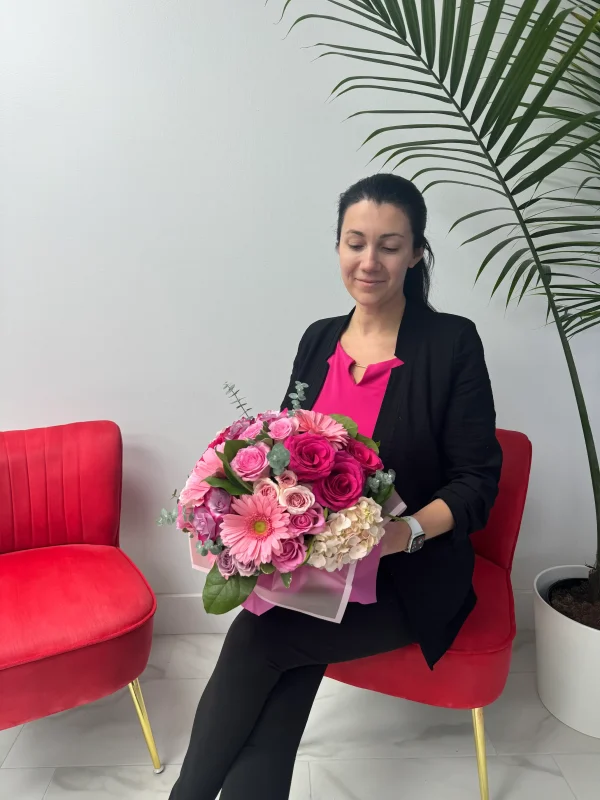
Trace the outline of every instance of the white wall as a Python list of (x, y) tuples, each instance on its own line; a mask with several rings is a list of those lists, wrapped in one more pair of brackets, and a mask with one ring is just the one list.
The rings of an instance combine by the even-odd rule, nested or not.
[[(239, 384), (259, 409), (279, 403), (300, 333), (314, 318), (344, 312), (350, 305), (338, 280), (333, 246), (336, 195), (370, 170), (367, 151), (357, 151), (370, 122), (340, 123), (353, 109), (375, 105), (354, 97), (333, 105), (324, 103), (336, 77), (349, 74), (348, 66), (326, 59), (311, 65), (313, 54), (300, 46), (321, 39), (348, 41), (339, 30), (308, 28), (283, 41), (284, 28), (273, 27), (277, 2), (264, 9), (263, 0), (86, 0), (0, 0), (0, 354), (3, 383), (0, 398), (0, 425), (5, 429), (111, 417), (121, 426), (125, 441), (123, 543), (162, 596), (160, 629), (202, 630), (225, 622), (204, 617), (197, 598), (168, 598), (200, 592), (201, 578), (189, 568), (185, 538), (153, 524), (158, 511), (182, 480), (212, 433), (232, 417), (220, 387), (225, 378)], [(459, 192), (431, 194), (430, 234), (437, 254), (435, 302), (439, 308), (474, 318), (485, 342), (501, 426), (524, 430), (534, 442), (535, 459), (531, 488), (514, 573), (523, 622), (528, 623), (528, 593), (535, 572), (558, 562), (577, 563), (593, 558), (592, 501), (583, 445), (564, 361), (555, 332), (544, 327), (544, 309), (534, 300), (505, 315), (502, 302), (488, 302), (490, 284), (472, 285), (484, 246), (459, 249), (460, 236), (446, 234), (462, 201)], [(593, 332), (574, 346), (596, 428), (600, 432), (598, 338)]]

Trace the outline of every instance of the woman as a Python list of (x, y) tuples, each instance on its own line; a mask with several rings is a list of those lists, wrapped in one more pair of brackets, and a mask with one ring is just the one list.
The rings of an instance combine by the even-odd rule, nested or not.
[(396, 472), (396, 487), (412, 516), (388, 525), (381, 547), (381, 559), (370, 603), (350, 602), (340, 625), (277, 607), (258, 617), (244, 610), (232, 624), (215, 670), (200, 702), (181, 774), (170, 800), (213, 800), (221, 789), (221, 800), (284, 800), (288, 797), (296, 753), (327, 664), (364, 657), (418, 643), (431, 669), (451, 644), (477, 601), (472, 586), (474, 556), (468, 535), (484, 526), (496, 497), (502, 457), (495, 435), (495, 411), (482, 346), (474, 325), (466, 319), (434, 312), (428, 304), (429, 272), (433, 254), (424, 234), (427, 214), (423, 197), (412, 183), (397, 176), (380, 174), (359, 182), (340, 197), (337, 239), (342, 278), (356, 305), (351, 315), (319, 321), (310, 326), (300, 342), (288, 392), (298, 380), (308, 385), (304, 407), (350, 415), (358, 422), (360, 432), (379, 441), (383, 463)]

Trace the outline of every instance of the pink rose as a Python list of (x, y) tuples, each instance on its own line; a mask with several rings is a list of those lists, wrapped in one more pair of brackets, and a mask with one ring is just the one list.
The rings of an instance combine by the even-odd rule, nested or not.
[(282, 441), (298, 432), (299, 424), (298, 420), (294, 417), (282, 417), (271, 422), (268, 430), (271, 437), (277, 441)]
[(211, 488), (204, 480), (210, 476), (215, 476), (224, 477), (223, 465), (213, 448), (208, 448), (203, 455), (201, 459), (197, 462), (180, 495), (179, 500), (183, 505), (197, 505), (202, 502), (205, 496)]
[(209, 539), (215, 539), (216, 523), (213, 517), (207, 509), (203, 507), (198, 507), (193, 510), (193, 514), (192, 525), (197, 534), (199, 540), (203, 542)]
[(219, 519), (230, 512), (231, 500), (232, 499), (228, 492), (220, 488), (211, 488), (205, 498), (205, 505), (215, 519)]
[(261, 421), (257, 421), (249, 426), (244, 432), (244, 439), (254, 439), (263, 431), (264, 423)]
[(225, 434), (225, 439), (230, 440), (238, 439), (242, 438), (248, 428), (254, 421), (253, 419), (245, 418), (241, 418), (226, 429)]
[(275, 419), (279, 418), (288, 412), (281, 412), (273, 410), (268, 411), (264, 412), (258, 414), (257, 419), (266, 422), (270, 422)]
[(178, 515), (176, 525), (177, 529), (187, 532), (191, 529), (192, 519), (193, 510), (189, 509), (180, 502), (178, 504)]
[(280, 475), (276, 477), (276, 480), (279, 485), (281, 489), (289, 488), (297, 485), (298, 479), (295, 473), (290, 470), (284, 470)]
[(273, 552), (272, 557), (272, 565), (281, 573), (287, 573), (293, 571), (303, 564), (306, 557), (306, 545), (305, 547), (303, 536), (299, 536), (295, 538), (284, 540), (281, 544), (281, 550), (277, 553)]
[(379, 470), (383, 470), (383, 463), (376, 452), (363, 443), (351, 438), (348, 442), (346, 448), (346, 452), (353, 456), (361, 465), (367, 474), (372, 474)]
[(259, 495), (271, 498), (277, 502), (278, 502), (280, 493), (279, 488), (275, 482), (268, 478), (263, 478), (254, 483), (253, 492), (255, 495)]
[(341, 451), (336, 454), (334, 465), (330, 475), (314, 484), (313, 489), (316, 499), (322, 505), (334, 511), (340, 511), (354, 506), (363, 494), (365, 485), (365, 475), (362, 467), (356, 459), (346, 452)]
[(269, 448), (262, 443), (241, 449), (231, 462), (231, 467), (243, 480), (252, 482), (268, 475), (270, 471), (270, 466), (267, 459)]
[(290, 462), (289, 467), (297, 476), (298, 480), (316, 481), (324, 478), (329, 475), (333, 467), (336, 451), (330, 442), (322, 436), (308, 433), (303, 435), (293, 436), (286, 439), (284, 444), (290, 453)]
[(286, 508), (291, 515), (299, 514), (303, 514), (315, 504), (315, 496), (306, 486), (298, 485), (293, 487), (287, 488), (280, 492), (279, 503)]
[(325, 528), (325, 522), (323, 510), (321, 506), (315, 503), (312, 507), (302, 514), (296, 514), (290, 515), (289, 529), (296, 534), (304, 534), (308, 533), (315, 534), (321, 533)]

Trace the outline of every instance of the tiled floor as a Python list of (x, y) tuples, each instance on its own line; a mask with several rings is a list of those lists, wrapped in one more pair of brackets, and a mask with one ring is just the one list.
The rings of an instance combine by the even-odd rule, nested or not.
[[(126, 690), (95, 704), (0, 733), (0, 800), (167, 800), (184, 753), (197, 701), (216, 659), (223, 638), (217, 635), (156, 637), (150, 663), (143, 677), (144, 694), (166, 770), (161, 776), (154, 776), (129, 696)], [(469, 713), (428, 708), (325, 681), (319, 694), (299, 754), (291, 800), (478, 800), (479, 794)], [(511, 675), (504, 696), (486, 712), (491, 800), (529, 800), (536, 795), (551, 800), (597, 800), (600, 781), (600, 740), (588, 738), (562, 725), (547, 713), (536, 696), (534, 681), (534, 647), (531, 634), (520, 634), (516, 644)]]

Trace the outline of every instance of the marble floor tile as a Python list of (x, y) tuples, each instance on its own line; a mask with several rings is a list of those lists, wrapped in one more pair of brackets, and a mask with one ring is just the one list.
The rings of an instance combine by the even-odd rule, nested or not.
[(5, 800), (43, 800), (46, 791), (55, 770), (51, 769), (0, 769), (0, 799)]
[[(332, 759), (397, 758), (451, 756), (474, 756), (474, 751), (471, 712), (434, 708), (343, 685), (326, 678), (316, 699), (299, 752), (301, 757), (309, 760)], [(492, 745), (488, 743), (490, 753), (494, 752)]]
[(122, 800), (168, 800), (171, 789), (179, 774), (180, 766), (167, 766), (161, 775), (154, 774), (151, 767), (130, 766), (120, 767), (91, 767), (59, 768), (55, 772), (44, 800)]
[(560, 722), (548, 712), (539, 699), (536, 689), (536, 677), (534, 673), (515, 673), (510, 675), (504, 692), (500, 699), (486, 710), (485, 715), (486, 731), (498, 753), (507, 754), (523, 754), (600, 753), (600, 739), (591, 738), (572, 729)]
[(161, 678), (180, 679), (209, 679), (215, 666), (225, 638), (224, 634), (197, 634), (181, 635), (164, 635), (154, 637), (153, 645), (148, 666), (142, 676), (142, 680)]
[[(167, 766), (162, 775), (156, 775), (147, 767), (117, 767), (61, 768), (56, 770), (44, 800), (166, 800), (179, 774), (179, 766)], [(289, 800), (310, 800), (310, 784), (309, 767), (306, 762), (297, 762)]]
[[(312, 800), (397, 800), (404, 797), (413, 800), (463, 800), (480, 797), (475, 758), (453, 758), (431, 759), (419, 759), (310, 762)], [(553, 759), (547, 755), (526, 757), (491, 757), (488, 764), (491, 795), (495, 800), (530, 800), (534, 797), (542, 797), (546, 800), (573, 800), (572, 793)]]
[[(4, 767), (136, 765), (150, 765), (149, 756), (128, 690), (124, 690), (101, 701), (27, 724), (5, 761)], [(165, 680), (148, 680), (144, 685), (144, 696), (160, 755), (164, 763), (181, 763), (188, 743), (195, 709), (206, 682), (194, 680)]]
[(17, 738), (22, 730), (23, 726), (17, 726), (4, 730), (0, 730), (0, 766), (1, 766)]
[(513, 646), (512, 660), (510, 669), (512, 673), (536, 672), (536, 661), (535, 632), (531, 630), (518, 631)]
[(554, 757), (561, 771), (571, 788), (577, 800), (597, 800), (599, 795), (600, 779), (600, 756), (596, 755), (558, 755)]

